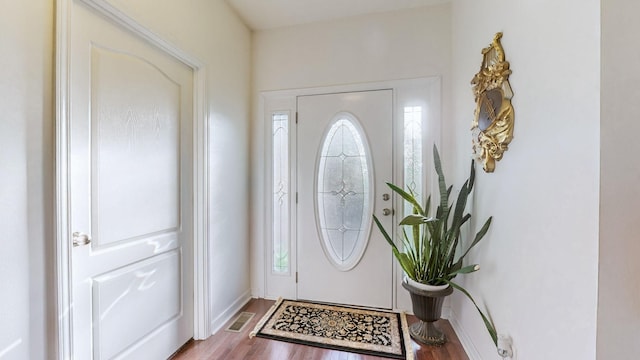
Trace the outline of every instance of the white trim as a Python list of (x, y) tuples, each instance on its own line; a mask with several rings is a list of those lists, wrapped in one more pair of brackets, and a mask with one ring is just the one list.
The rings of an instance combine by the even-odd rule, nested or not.
[[(194, 339), (206, 339), (211, 333), (210, 313), (208, 239), (209, 235), (207, 221), (209, 210), (208, 177), (209, 132), (208, 119), (208, 107), (206, 93), (206, 75), (204, 63), (149, 30), (104, 0), (79, 0), (116, 24), (129, 31), (164, 52), (169, 54), (191, 68), (193, 72), (194, 86), (193, 136), (194, 166), (193, 236), (194, 296)], [(72, 332), (71, 281), (71, 254), (68, 205), (69, 201), (68, 149), (69, 101), (70, 84), (69, 71), (70, 12), (73, 0), (58, 0), (56, 12), (56, 147), (56, 211), (55, 215), (56, 237), (55, 252), (56, 312), (56, 351), (58, 359), (72, 359)]]
[(252, 299), (250, 290), (247, 290), (240, 296), (228, 307), (221, 314), (211, 321), (210, 326), (212, 330), (211, 336), (217, 332), (230, 320)]
[(193, 264), (194, 288), (194, 339), (205, 339), (212, 333), (209, 324), (210, 313), (209, 270), (209, 240), (210, 236), (208, 222), (210, 209), (209, 192), (209, 163), (210, 139), (208, 115), (208, 103), (206, 94), (206, 74), (204, 66), (197, 68), (193, 68), (194, 74), (194, 138), (194, 187), (193, 212), (194, 260)]
[(68, 221), (69, 217), (68, 208), (69, 201), (68, 196), (68, 121), (67, 117), (69, 106), (69, 50), (68, 46), (69, 42), (68, 26), (69, 22), (69, 0), (61, 0), (57, 2), (56, 17), (56, 76), (55, 80), (56, 92), (56, 162), (55, 166), (56, 174), (56, 184), (55, 195), (56, 199), (55, 216), (56, 241), (55, 248), (55, 255), (56, 305), (56, 351), (58, 359), (72, 359), (72, 341), (71, 326), (72, 322), (70, 308), (71, 300), (70, 241), (69, 237), (70, 231)]
[[(161, 50), (171, 55), (196, 71), (204, 67), (203, 63), (196, 58), (185, 52), (178, 47), (164, 39), (152, 31), (142, 25), (125, 13), (115, 7), (105, 0), (78, 0), (81, 2), (94, 9), (99, 13), (123, 28), (135, 34), (142, 39)], [(60, 0), (66, 2), (72, 0)]]
[(482, 359), (471, 338), (466, 332), (458, 320), (458, 317), (451, 307), (449, 307), (449, 315), (448, 319), (466, 353), (470, 360), (482, 360)]
[[(385, 81), (367, 82), (355, 84), (335, 85), (323, 87), (314, 87), (295, 89), (267, 90), (259, 92), (265, 99), (272, 98), (282, 98), (302, 96), (329, 94), (381, 90), (396, 89), (412, 85), (424, 85), (425, 82), (432, 83), (437, 83), (439, 91), (441, 78), (438, 76), (423, 77), (391, 80)], [(440, 101), (437, 106), (441, 107)], [(438, 96), (438, 101), (440, 100), (440, 96)]]

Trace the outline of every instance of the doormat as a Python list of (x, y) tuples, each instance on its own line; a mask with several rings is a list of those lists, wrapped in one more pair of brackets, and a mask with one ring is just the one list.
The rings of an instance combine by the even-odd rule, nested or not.
[(413, 351), (405, 314), (393, 312), (353, 307), (279, 299), (258, 323), (251, 333), (250, 338), (254, 336), (276, 340), (355, 353), (398, 359), (414, 360)]

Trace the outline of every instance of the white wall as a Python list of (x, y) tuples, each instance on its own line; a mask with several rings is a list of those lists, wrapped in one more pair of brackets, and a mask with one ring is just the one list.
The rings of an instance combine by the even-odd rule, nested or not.
[[(445, 94), (449, 92), (450, 77), (450, 5), (440, 5), (390, 13), (368, 15), (332, 21), (255, 32), (253, 38), (253, 81), (252, 168), (252, 246), (252, 291), (254, 295), (263, 296), (263, 239), (264, 177), (265, 172), (264, 157), (264, 121), (260, 117), (259, 93), (263, 91), (364, 83), (378, 81), (434, 76), (441, 76)], [(448, 104), (449, 98), (445, 96), (443, 102)]]
[(47, 320), (51, 313), (46, 302), (51, 300), (50, 275), (52, 260), (44, 254), (53, 240), (52, 217), (53, 136), (52, 131), (52, 92), (53, 2), (44, 0), (36, 0), (25, 2), (6, 2), (0, 15), (0, 109), (0, 216), (0, 341), (0, 359), (44, 359), (47, 352)]
[[(474, 104), (469, 82), (481, 65), (480, 49), (490, 44), (495, 32), (504, 31), (503, 45), (513, 73), (510, 79), (514, 94), (515, 132), (510, 148), (492, 174), (478, 173), (473, 212), (477, 224), (491, 214), (494, 218), (491, 229), (469, 260), (480, 263), (483, 270), (466, 277), (464, 283), (480, 302), (487, 306), (499, 331), (513, 336), (518, 359), (595, 359), (598, 262), (599, 177), (600, 20), (600, 1), (569, 0), (565, 1), (454, 0), (452, 4), (453, 48), (453, 120), (443, 133), (452, 143), (446, 160), (460, 179), (466, 175), (470, 150), (470, 124), (473, 116)], [(471, 303), (457, 294), (453, 306), (456, 320), (475, 347), (469, 354), (486, 359), (498, 358), (493, 345)]]
[(636, 36), (640, 31), (640, 23), (636, 20), (640, 10), (640, 3), (618, 0), (603, 0), (602, 4), (601, 93), (601, 125), (600, 258), (597, 351), (598, 359), (636, 359), (640, 353), (640, 343), (637, 337), (640, 332), (640, 283), (637, 278), (640, 272), (638, 232), (640, 234), (640, 190), (638, 183), (640, 172), (637, 156), (640, 145), (636, 135), (640, 132), (638, 117), (640, 113), (640, 96), (638, 64), (640, 60), (640, 47)]
[[(8, 1), (0, 14), (0, 105), (0, 145), (0, 290), (0, 359), (44, 359), (54, 352), (52, 338), (55, 321), (53, 317), (53, 254), (54, 236), (53, 223), (54, 155), (53, 76), (54, 2), (46, 0)], [(251, 33), (223, 1), (194, 0), (187, 1), (113, 0), (113, 4), (171, 42), (196, 57), (206, 65), (208, 77), (207, 92), (211, 130), (211, 235), (212, 317), (220, 316), (230, 307), (248, 298), (249, 290), (248, 256), (249, 248), (248, 228), (237, 219), (246, 219), (249, 188), (248, 161)]]

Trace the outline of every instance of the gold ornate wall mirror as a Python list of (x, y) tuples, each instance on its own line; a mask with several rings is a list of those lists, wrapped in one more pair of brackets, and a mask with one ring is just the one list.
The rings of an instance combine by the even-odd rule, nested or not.
[(513, 137), (514, 113), (511, 101), (513, 94), (508, 79), (511, 72), (500, 41), (503, 33), (499, 32), (495, 36), (490, 46), (482, 50), (483, 60), (480, 70), (473, 78), (471, 82), (476, 104), (475, 115), (472, 125), (472, 141), (474, 154), (478, 161), (482, 161), (484, 172), (493, 172), (495, 168), (495, 162), (501, 159)]

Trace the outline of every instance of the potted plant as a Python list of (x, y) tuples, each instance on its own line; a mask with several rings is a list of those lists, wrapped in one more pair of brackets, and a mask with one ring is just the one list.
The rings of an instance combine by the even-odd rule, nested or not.
[(473, 189), (475, 177), (474, 162), (471, 162), (470, 176), (463, 185), (454, 204), (449, 202), (449, 197), (453, 187), (446, 184), (437, 147), (434, 145), (433, 151), (434, 163), (438, 179), (440, 202), (433, 216), (429, 216), (430, 212), (431, 196), (429, 196), (424, 207), (417, 201), (413, 192), (405, 190), (391, 183), (386, 184), (413, 207), (413, 213), (406, 216), (400, 223), (402, 227), (402, 250), (398, 248), (375, 215), (374, 220), (386, 240), (390, 244), (394, 255), (405, 273), (403, 285), (411, 294), (414, 314), (421, 320), (410, 327), (411, 337), (420, 342), (431, 345), (440, 345), (446, 342), (445, 336), (433, 323), (440, 318), (443, 298), (452, 293), (454, 289), (460, 290), (471, 300), (480, 314), (493, 341), (497, 345), (497, 334), (495, 328), (466, 290), (452, 281), (457, 275), (470, 273), (479, 270), (479, 264), (463, 265), (463, 260), (469, 252), (484, 236), (489, 228), (492, 218), (488, 218), (470, 243), (461, 241), (461, 227), (471, 219), (471, 214), (465, 212), (468, 197)]

